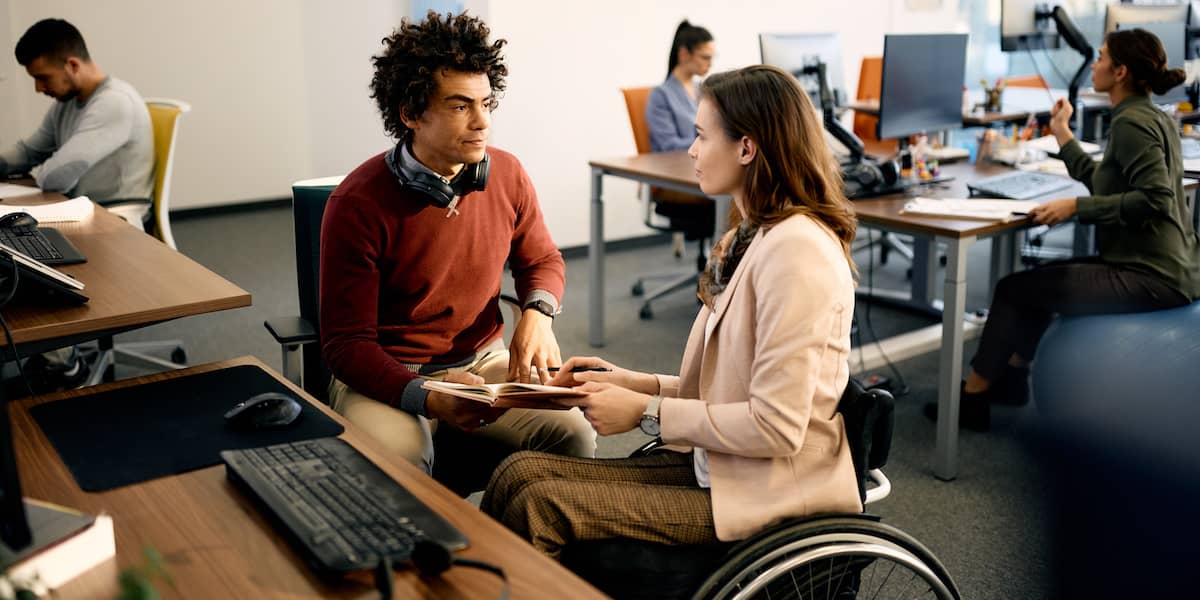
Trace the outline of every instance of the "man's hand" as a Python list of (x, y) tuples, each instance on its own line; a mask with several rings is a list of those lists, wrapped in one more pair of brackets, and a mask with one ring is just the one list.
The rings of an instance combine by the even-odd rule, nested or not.
[[(573, 357), (568, 360), (548, 383), (550, 385), (572, 387), (578, 386), (587, 382), (610, 383), (644, 394), (654, 394), (660, 392), (658, 379), (652, 374), (624, 369), (597, 357)], [(573, 372), (575, 368), (588, 369), (609, 369), (606, 371), (592, 370)]]
[[(426, 415), (430, 418), (445, 422), (466, 431), (472, 431), (493, 422), (501, 416), (507, 409), (494, 408), (483, 402), (431, 391), (426, 398)], [(460, 372), (447, 375), (443, 381), (475, 385), (485, 383), (483, 378), (470, 373)]]
[(609, 383), (588, 382), (577, 388), (590, 394), (588, 396), (576, 398), (563, 398), (555, 401), (566, 406), (579, 406), (588, 421), (599, 435), (612, 435), (627, 432), (639, 426), (641, 418), (649, 403), (650, 396)]
[(1064, 198), (1049, 201), (1030, 210), (1029, 215), (1034, 222), (1043, 225), (1052, 226), (1065, 220), (1069, 219), (1076, 214), (1077, 206), (1077, 198)]
[(1051, 108), (1051, 117), (1049, 124), (1051, 131), (1055, 136), (1061, 148), (1061, 147), (1074, 138), (1070, 125), (1071, 118), (1073, 114), (1073, 108), (1066, 99), (1059, 98)]
[(509, 348), (509, 359), (508, 380), (526, 383), (533, 382), (533, 369), (537, 369), (541, 381), (545, 382), (551, 379), (550, 374), (545, 368), (558, 366), (562, 363), (559, 346), (552, 330), (552, 318), (535, 309), (528, 309), (523, 312), (522, 317), (515, 328)]

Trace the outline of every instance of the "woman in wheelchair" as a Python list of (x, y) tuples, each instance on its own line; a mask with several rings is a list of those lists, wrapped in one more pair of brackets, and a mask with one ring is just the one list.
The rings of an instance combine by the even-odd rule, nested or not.
[(565, 545), (586, 540), (628, 538), (666, 544), (699, 544), (743, 539), (783, 519), (821, 513), (860, 513), (862, 505), (838, 401), (847, 383), (855, 271), (848, 249), (857, 229), (853, 210), (843, 193), (838, 166), (824, 140), (817, 112), (794, 78), (778, 68), (759, 65), (711, 76), (702, 84), (695, 125), (698, 137), (689, 149), (703, 192), (709, 195), (730, 194), (736, 209), (732, 228), (716, 246), (698, 288), (703, 305), (689, 335), (679, 377), (633, 372), (594, 357), (568, 359), (550, 384), (578, 386), (590, 394), (563, 404), (578, 405), (601, 436), (636, 429), (691, 450), (615, 460), (580, 459), (529, 452), (516, 453), (496, 468), (480, 507), (548, 555), (557, 557)]

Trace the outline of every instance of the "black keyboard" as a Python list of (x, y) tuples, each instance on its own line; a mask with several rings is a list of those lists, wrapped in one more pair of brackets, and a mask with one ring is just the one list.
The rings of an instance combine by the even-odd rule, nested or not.
[(334, 573), (373, 568), (384, 553), (395, 562), (409, 559), (416, 542), (423, 539), (435, 542), (452, 551), (467, 546), (466, 537), (348, 444), (338, 438), (322, 438), (259, 448), (223, 451), (221, 456), (227, 467), (227, 476), (264, 505), (267, 511), (314, 567), (321, 571)]
[(24, 227), (0, 228), (0, 242), (21, 252), (40, 262), (59, 260), (63, 258), (63, 254), (54, 246), (36, 226), (22, 226)]
[(977, 196), (1025, 200), (1040, 197), (1070, 187), (1074, 184), (1073, 180), (1059, 176), (1035, 172), (1018, 171), (975, 180), (967, 183), (967, 187)]

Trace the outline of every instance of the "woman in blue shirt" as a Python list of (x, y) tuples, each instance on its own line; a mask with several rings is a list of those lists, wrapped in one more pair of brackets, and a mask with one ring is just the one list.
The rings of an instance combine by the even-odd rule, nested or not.
[(684, 20), (679, 26), (675, 34), (670, 53), (667, 77), (661, 85), (652, 90), (647, 103), (646, 117), (650, 133), (652, 152), (659, 152), (685, 150), (691, 145), (695, 137), (694, 124), (697, 103), (696, 96), (697, 84), (696, 79), (707, 74), (711, 67), (715, 49), (711, 33), (704, 28), (695, 26)]

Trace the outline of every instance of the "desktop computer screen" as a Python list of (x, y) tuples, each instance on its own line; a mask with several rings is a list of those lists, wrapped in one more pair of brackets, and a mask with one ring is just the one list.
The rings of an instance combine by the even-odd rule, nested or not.
[(834, 97), (835, 104), (843, 105), (847, 100), (841, 54), (842, 48), (839, 33), (764, 33), (759, 35), (761, 58), (762, 64), (778, 67), (796, 75), (816, 106), (820, 106), (819, 85), (815, 78), (798, 74), (804, 67), (813, 65), (818, 61), (825, 63), (827, 83)]
[[(1163, 44), (1166, 51), (1168, 69), (1184, 68), (1187, 36), (1185, 22), (1160, 22), (1150, 23), (1144, 22), (1128, 24), (1119, 21), (1116, 25), (1118, 30), (1141, 28), (1157, 36)], [(1153, 100), (1158, 103), (1173, 103), (1187, 100), (1186, 86), (1182, 84), (1173, 88), (1163, 95), (1152, 94)]]
[(1120, 24), (1123, 28), (1137, 27), (1142, 24), (1155, 23), (1187, 23), (1189, 6), (1186, 2), (1177, 4), (1159, 5), (1112, 4), (1108, 6), (1104, 30), (1106, 34), (1116, 30)]
[(1036, 15), (1039, 9), (1049, 11), (1054, 5), (1044, 0), (1001, 0), (1001, 50), (1006, 52), (1045, 49), (1055, 49), (1060, 47), (1060, 41), (1053, 21), (1048, 18), (1037, 19)]
[(879, 139), (901, 138), (914, 134), (960, 128), (963, 120), (963, 90), (966, 62), (967, 34), (894, 35), (890, 34), (885, 36), (878, 132)]

